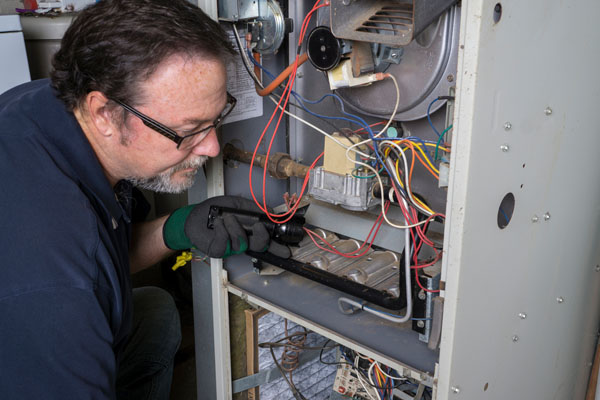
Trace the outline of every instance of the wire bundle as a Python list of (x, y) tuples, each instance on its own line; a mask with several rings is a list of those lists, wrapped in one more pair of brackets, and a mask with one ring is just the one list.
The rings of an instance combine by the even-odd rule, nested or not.
[[(417, 137), (393, 138), (386, 136), (398, 109), (400, 98), (400, 90), (396, 78), (390, 74), (378, 74), (378, 79), (390, 79), (397, 93), (393, 112), (388, 120), (369, 124), (362, 118), (346, 111), (342, 99), (334, 93), (329, 93), (316, 100), (308, 100), (293, 90), (298, 67), (307, 59), (300, 50), (312, 16), (320, 8), (330, 6), (327, 1), (317, 0), (304, 19), (301, 26), (295, 61), (277, 77), (266, 70), (252, 52), (247, 37), (247, 46), (245, 50), (234, 24), (233, 28), (244, 66), (256, 84), (258, 93), (262, 96), (267, 96), (277, 105), (255, 147), (249, 170), (249, 185), (252, 198), (261, 210), (275, 223), (285, 223), (293, 217), (298, 208), (308, 183), (309, 173), (305, 176), (300, 195), (285, 200), (289, 210), (279, 214), (270, 213), (266, 203), (267, 165), (263, 168), (261, 202), (254, 192), (252, 175), (255, 158), (268, 130), (273, 126), (273, 132), (268, 144), (265, 160), (269, 159), (274, 140), (284, 114), (296, 119), (329, 138), (346, 149), (346, 157), (357, 166), (352, 174), (359, 179), (374, 178), (379, 188), (381, 211), (361, 247), (355, 252), (348, 254), (341, 253), (330, 244), (315, 236), (314, 232), (306, 229), (306, 233), (320, 249), (350, 258), (360, 257), (369, 251), (384, 221), (392, 227), (405, 230), (405, 253), (407, 314), (402, 318), (372, 309), (364, 305), (345, 298), (340, 298), (340, 308), (345, 303), (356, 309), (362, 309), (395, 322), (409, 321), (412, 304), (410, 282), (411, 268), (419, 288), (425, 291), (433, 291), (424, 287), (419, 280), (419, 270), (434, 265), (443, 255), (427, 236), (427, 229), (432, 220), (443, 221), (445, 216), (429, 207), (427, 203), (412, 191), (413, 176), (417, 164), (435, 180), (439, 179), (438, 165), (440, 152), (450, 153), (450, 146), (443, 142), (446, 134), (453, 126), (448, 127), (440, 133), (433, 124), (430, 114), (431, 108), (436, 101), (449, 99), (446, 97), (438, 97), (431, 102), (427, 110), (428, 121), (439, 138), (435, 141), (428, 141)], [(309, 114), (323, 121), (348, 138), (352, 144), (348, 146), (340, 142), (337, 138), (287, 110), (288, 105), (299, 107)], [(316, 105), (329, 98), (335, 102), (343, 116), (326, 116), (311, 110), (307, 105)], [(363, 140), (351, 139), (343, 130), (335, 128), (334, 121), (342, 121), (359, 126), (353, 134), (368, 136)], [(391, 202), (398, 205), (404, 220), (404, 225), (393, 222), (387, 215)], [(424, 245), (431, 247), (435, 255), (432, 259), (420, 260), (418, 256)], [(261, 68), (273, 81), (265, 88), (256, 73)], [(314, 168), (322, 157), (322, 152), (311, 164), (310, 169)], [(283, 86), (282, 94), (274, 94), (274, 90)], [(374, 132), (373, 128), (384, 125), (381, 130)]]

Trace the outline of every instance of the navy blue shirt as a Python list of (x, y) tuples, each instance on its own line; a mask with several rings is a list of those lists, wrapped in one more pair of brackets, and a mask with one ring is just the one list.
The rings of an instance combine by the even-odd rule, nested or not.
[(39, 80), (19, 86), (0, 95), (0, 225), (0, 398), (5, 399), (97, 399), (114, 398), (118, 355), (131, 329), (132, 310), (128, 249), (130, 234), (129, 210), (122, 206), (104, 174), (99, 161), (75, 118), (56, 97), (47, 80)]

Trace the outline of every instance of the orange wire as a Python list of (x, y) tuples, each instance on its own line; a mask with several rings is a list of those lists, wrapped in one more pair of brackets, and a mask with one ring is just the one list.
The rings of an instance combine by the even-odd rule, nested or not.
[(434, 177), (434, 178), (439, 179), (439, 177), (430, 167), (421, 157), (418, 152), (417, 153), (414, 149), (413, 152), (421, 163)]
[[(282, 223), (286, 222), (293, 217), (300, 203), (299, 200), (293, 208), (282, 214), (270, 214), (266, 205), (266, 182), (267, 164), (276, 133), (283, 117), (283, 112), (280, 114), (268, 147), (265, 164), (263, 171), (263, 199), (262, 206), (257, 200), (252, 187), (252, 170), (258, 149), (269, 127), (278, 111), (282, 101), (284, 101), (283, 109), (286, 107), (295, 80), (298, 64), (300, 57), (297, 57), (292, 65), (290, 77), (284, 90), (284, 94), (280, 99), (274, 111), (258, 141), (250, 164), (249, 179), (249, 184), (252, 197), (257, 205), (267, 216), (273, 222), (278, 223)], [(307, 15), (304, 20), (300, 34), (299, 47), (301, 44), (309, 23), (311, 15), (319, 8), (330, 5), (328, 2), (319, 6), (318, 4), (321, 0), (317, 0), (311, 11)], [(308, 181), (309, 174), (307, 171), (301, 195), (302, 196)], [(283, 221), (274, 220), (274, 217), (283, 217), (289, 214), (288, 218)], [(323, 154), (321, 154), (313, 163), (310, 168), (312, 169)]]
[[(259, 65), (255, 65), (254, 68), (254, 72), (257, 78), (261, 75), (261, 69), (257, 66)], [(254, 52), (253, 54), (255, 61), (260, 64), (261, 62), (261, 58), (259, 53)], [(255, 86), (257, 91), (259, 90), (259, 86)]]
[[(256, 88), (256, 92), (261, 96), (266, 96), (270, 94), (286, 79), (290, 76), (294, 70), (308, 60), (308, 56), (306, 52), (297, 59), (297, 63), (291, 64), (283, 71), (267, 86), (263, 89)], [(255, 66), (255, 71), (259, 67)]]

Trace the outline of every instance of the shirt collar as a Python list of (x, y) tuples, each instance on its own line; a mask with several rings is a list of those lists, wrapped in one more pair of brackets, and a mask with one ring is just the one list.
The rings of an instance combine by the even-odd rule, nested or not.
[(55, 147), (57, 151), (61, 156), (64, 167), (68, 169), (70, 174), (91, 192), (107, 210), (116, 221), (124, 215), (121, 207), (118, 203), (114, 191), (104, 173), (99, 161), (88, 140), (72, 112), (68, 110), (62, 101), (57, 98), (55, 90), (51, 88), (50, 84), (47, 79), (39, 94), (42, 98), (40, 104), (46, 105), (45, 109), (40, 113), (43, 120), (41, 125), (47, 138)]

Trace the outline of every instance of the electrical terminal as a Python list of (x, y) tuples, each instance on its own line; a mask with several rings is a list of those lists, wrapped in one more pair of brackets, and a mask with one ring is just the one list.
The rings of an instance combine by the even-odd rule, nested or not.
[(373, 73), (366, 75), (355, 77), (352, 70), (352, 61), (348, 59), (340, 62), (340, 64), (335, 68), (327, 72), (330, 88), (332, 91), (340, 88), (360, 86), (370, 85), (371, 83), (382, 80), (388, 77), (389, 74), (383, 73)]

